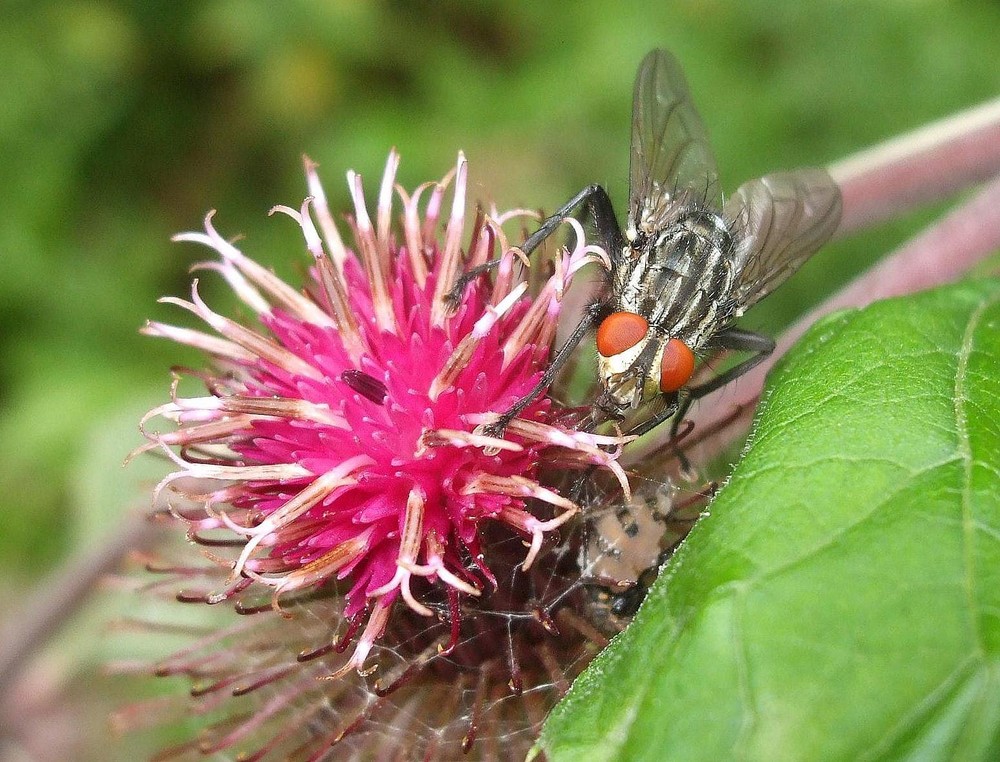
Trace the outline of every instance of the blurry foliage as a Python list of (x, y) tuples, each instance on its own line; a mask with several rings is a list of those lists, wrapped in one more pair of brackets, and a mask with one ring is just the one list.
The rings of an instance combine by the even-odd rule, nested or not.
[[(224, 235), (245, 234), (245, 250), (289, 275), (305, 262), (292, 223), (265, 215), (276, 202), (297, 206), (306, 192), (299, 165), (303, 151), (321, 163), (333, 209), (347, 207), (342, 171), (353, 167), (366, 176), (370, 194), (389, 147), (402, 151), (401, 183), (407, 187), (444, 173), (462, 148), (471, 162), (472, 195), (499, 205), (553, 208), (588, 181), (607, 183), (621, 210), (626, 192), (631, 84), (637, 62), (653, 46), (669, 47), (683, 63), (713, 139), (726, 188), (766, 171), (807, 163), (822, 163), (992, 96), (1000, 90), (995, 48), (1000, 6), (982, 3), (821, 3), (799, 4), (696, 2), (613, 4), (591, 0), (565, 4), (498, 2), (251, 2), (6, 2), (0, 34), (0, 273), (0, 565), (9, 581), (30, 582), (68, 551), (76, 525), (93, 521), (79, 515), (79, 464), (92, 432), (140, 401), (166, 398), (170, 364), (197, 361), (176, 348), (135, 333), (146, 317), (175, 320), (177, 313), (155, 303), (157, 296), (188, 291), (187, 267), (203, 253), (168, 241), (173, 232), (200, 227), (203, 213), (215, 207)], [(929, 213), (833, 246), (749, 319), (750, 325), (775, 330), (929, 219)], [(206, 298), (225, 303), (224, 290), (207, 281)]]

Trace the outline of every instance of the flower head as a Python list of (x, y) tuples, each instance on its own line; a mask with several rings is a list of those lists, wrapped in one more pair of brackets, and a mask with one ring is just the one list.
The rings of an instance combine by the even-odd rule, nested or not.
[[(299, 209), (275, 207), (299, 224), (313, 264), (305, 290), (298, 291), (243, 254), (217, 232), (209, 213), (204, 232), (177, 235), (176, 240), (204, 243), (220, 257), (198, 268), (218, 271), (259, 320), (252, 328), (216, 313), (202, 300), (195, 280), (190, 300), (164, 299), (201, 317), (212, 332), (150, 322), (143, 331), (196, 347), (214, 357), (215, 369), (201, 374), (208, 394), (183, 398), (175, 381), (173, 400), (146, 415), (170, 420), (177, 429), (148, 435), (179, 467), (157, 487), (198, 503), (200, 508), (174, 507), (196, 541), (233, 550), (232, 557), (215, 558), (230, 570), (227, 584), (200, 597), (209, 603), (229, 600), (251, 587), (270, 589), (273, 608), (281, 610), (282, 599), (335, 584), (344, 590), (344, 615), (358, 632), (354, 653), (332, 676), (362, 669), (374, 643), (384, 634), (397, 598), (417, 615), (432, 616), (443, 599), (455, 634), (462, 601), (497, 585), (484, 537), (497, 529), (513, 533), (526, 544), (522, 568), (530, 567), (545, 540), (578, 511), (576, 503), (541, 481), (546, 466), (610, 469), (628, 494), (628, 484), (614, 457), (623, 438), (581, 432), (564, 425), (572, 414), (550, 396), (540, 396), (508, 426), (503, 439), (483, 433), (484, 428), (534, 387), (548, 362), (564, 290), (584, 263), (607, 260), (600, 249), (586, 245), (579, 225), (576, 246), (554, 257), (554, 273), (533, 291), (517, 271), (518, 250), (509, 246), (501, 226), (511, 215), (478, 215), (469, 244), (464, 248), (466, 164), (461, 154), (453, 174), (409, 194), (394, 185), (399, 156), (392, 152), (382, 181), (374, 220), (367, 210), (360, 175), (347, 173), (355, 211), (350, 223), (355, 246), (347, 248), (332, 218), (314, 164), (305, 160), (310, 195)], [(495, 273), (472, 280), (455, 309), (446, 298), (462, 272), (495, 259)], [(455, 184), (450, 213), (441, 224), (446, 186)], [(393, 198), (402, 200), (402, 225), (393, 225)]]

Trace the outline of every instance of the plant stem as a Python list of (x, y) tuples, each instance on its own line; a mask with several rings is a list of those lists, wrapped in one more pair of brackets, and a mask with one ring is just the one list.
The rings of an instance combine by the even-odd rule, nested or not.
[(912, 209), (949, 197), (960, 190), (987, 180), (1000, 172), (1000, 98), (938, 121), (855, 154), (828, 167), (831, 175), (840, 185), (844, 203), (844, 211), (837, 238), (899, 216)]
[(13, 612), (0, 634), (0, 698), (11, 695), (13, 685), (34, 653), (78, 610), (101, 577), (115, 569), (127, 553), (149, 544), (157, 532), (157, 527), (144, 512), (129, 516), (109, 534), (105, 543), (94, 548), (87, 548), (63, 564), (38, 586), (21, 610)]

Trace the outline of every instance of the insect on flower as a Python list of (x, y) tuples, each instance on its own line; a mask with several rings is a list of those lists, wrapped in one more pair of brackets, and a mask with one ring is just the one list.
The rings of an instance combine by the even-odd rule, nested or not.
[[(841, 218), (840, 188), (824, 169), (810, 168), (772, 174), (745, 183), (723, 204), (715, 159), (678, 62), (666, 51), (654, 50), (640, 63), (634, 87), (628, 221), (622, 233), (606, 190), (596, 183), (581, 190), (524, 241), (523, 252), (530, 255), (579, 205), (584, 205), (611, 260), (603, 295), (592, 305), (558, 351), (538, 384), (486, 430), (495, 437), (554, 379), (582, 339), (595, 327), (599, 374), (603, 390), (594, 410), (594, 424), (606, 417), (621, 422), (643, 406), (629, 434), (642, 435), (673, 416), (672, 432), (674, 436), (690, 403), (746, 373), (774, 350), (774, 340), (732, 325), (743, 313), (784, 281), (831, 237)], [(703, 382), (691, 386), (698, 355), (722, 350), (750, 352), (751, 357)], [(486, 265), (460, 279), (448, 297), (456, 303), (467, 283), (493, 265)]]

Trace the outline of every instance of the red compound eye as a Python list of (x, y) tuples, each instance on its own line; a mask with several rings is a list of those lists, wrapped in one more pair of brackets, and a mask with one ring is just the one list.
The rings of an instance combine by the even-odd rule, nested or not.
[(649, 326), (647, 320), (638, 314), (627, 312), (617, 312), (610, 315), (602, 321), (597, 331), (596, 342), (599, 353), (605, 357), (611, 357), (633, 347), (641, 341), (647, 334)]
[(695, 357), (691, 349), (681, 340), (675, 338), (669, 340), (665, 346), (661, 361), (660, 382), (660, 391), (667, 393), (677, 391), (685, 385), (693, 373), (695, 364)]

